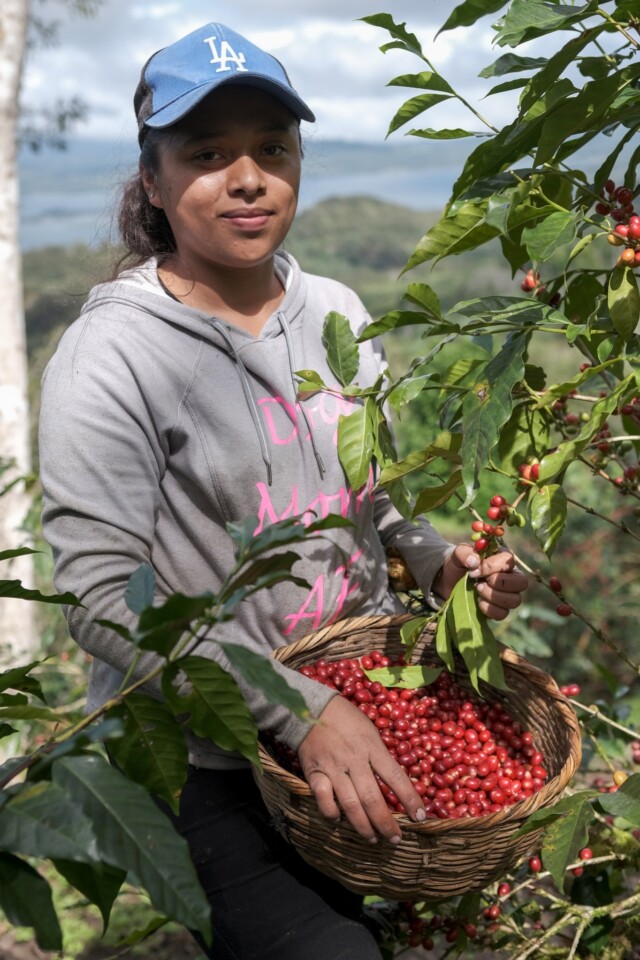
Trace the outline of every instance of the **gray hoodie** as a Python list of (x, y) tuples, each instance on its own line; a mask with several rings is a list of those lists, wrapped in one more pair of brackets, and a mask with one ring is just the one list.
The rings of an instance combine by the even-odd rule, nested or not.
[[(310, 583), (310, 589), (286, 582), (259, 592), (239, 606), (235, 620), (218, 628), (217, 638), (244, 644), (264, 654), (343, 617), (402, 611), (400, 600), (389, 590), (384, 547), (398, 547), (425, 593), (451, 548), (425, 520), (416, 525), (404, 520), (372, 478), (358, 492), (349, 488), (335, 450), (338, 416), (353, 409), (348, 402), (323, 392), (298, 400), (294, 370), (315, 369), (327, 384), (337, 384), (328, 366), (321, 337), (325, 315), (334, 310), (346, 315), (357, 332), (371, 321), (356, 294), (337, 282), (303, 273), (290, 255), (278, 253), (276, 265), (286, 296), (257, 337), (170, 298), (158, 282), (155, 261), (93, 289), (79, 319), (67, 330), (44, 375), (40, 427), (40, 460), (44, 497), (43, 530), (54, 552), (56, 589), (75, 593), (85, 606), (67, 610), (71, 636), (93, 657), (88, 708), (99, 706), (117, 690), (132, 659), (131, 644), (94, 621), (104, 618), (131, 626), (137, 621), (122, 599), (128, 578), (141, 563), (151, 563), (156, 573), (158, 600), (177, 592), (192, 595), (218, 588), (234, 561), (225, 523), (256, 514), (259, 529), (281, 518), (306, 515), (311, 520), (337, 512), (355, 525), (330, 532), (330, 540), (313, 538), (295, 547), (301, 557), (293, 572)], [(258, 725), (296, 749), (310, 727), (284, 708), (272, 704), (232, 669)], [(245, 760), (202, 739), (190, 737), (190, 760), (198, 766), (217, 768), (244, 766)], [(304, 695), (313, 717), (318, 715), (334, 693), (323, 686), (279, 665), (288, 682)], [(357, 381), (361, 387), (373, 383), (384, 363), (379, 343), (363, 343)], [(231, 669), (215, 643), (208, 642), (197, 651)], [(145, 653), (134, 676), (141, 676), (155, 664), (155, 654)]]

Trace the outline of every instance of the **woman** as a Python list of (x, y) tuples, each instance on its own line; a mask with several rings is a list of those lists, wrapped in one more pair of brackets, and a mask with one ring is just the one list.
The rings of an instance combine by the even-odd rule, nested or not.
[[(324, 394), (298, 399), (295, 370), (312, 369), (334, 383), (322, 343), (323, 320), (332, 309), (346, 315), (357, 332), (370, 320), (356, 295), (339, 283), (306, 274), (281, 248), (296, 211), (301, 168), (300, 120), (314, 120), (278, 61), (221, 24), (208, 24), (150, 57), (135, 95), (141, 153), (139, 171), (125, 188), (118, 219), (131, 259), (116, 280), (94, 288), (80, 318), (66, 333), (43, 379), (41, 443), (45, 533), (54, 549), (57, 588), (74, 592), (85, 606), (69, 611), (70, 633), (93, 658), (89, 706), (100, 705), (118, 688), (131, 660), (131, 646), (95, 620), (133, 622), (122, 598), (128, 577), (143, 562), (154, 565), (159, 597), (217, 589), (233, 561), (225, 523), (256, 514), (259, 529), (280, 518), (340, 513), (354, 522), (325, 540), (303, 543), (295, 570), (311, 587), (282, 583), (242, 604), (236, 619), (216, 634), (265, 653), (345, 616), (398, 612), (403, 608), (388, 586), (384, 548), (393, 545), (404, 556), (423, 591), (446, 597), (466, 570), (477, 577), (482, 609), (499, 620), (518, 604), (526, 581), (507, 552), (480, 562), (469, 545), (449, 546), (426, 521), (416, 526), (401, 519), (385, 492), (368, 483), (361, 491), (349, 490), (336, 454), (335, 433), (339, 415), (352, 409), (346, 402)], [(190, 777), (183, 792), (178, 827), (187, 839), (212, 908), (215, 960), (367, 960), (381, 956), (360, 915), (360, 900), (304, 864), (272, 830), (244, 759), (194, 736), (190, 738)], [(271, 703), (237, 677), (257, 724), (297, 751), (322, 815), (334, 819), (344, 815), (368, 841), (398, 843), (401, 833), (376, 784), (375, 773), (390, 785), (414, 820), (425, 819), (424, 806), (403, 769), (389, 755), (373, 725), (356, 707), (318, 683), (282, 667), (288, 682), (303, 694), (317, 723), (312, 726)], [(362, 347), (358, 383), (373, 383), (383, 365), (379, 347), (369, 342)], [(228, 666), (213, 642), (198, 650)], [(154, 664), (148, 653), (137, 667), (137, 676)]]

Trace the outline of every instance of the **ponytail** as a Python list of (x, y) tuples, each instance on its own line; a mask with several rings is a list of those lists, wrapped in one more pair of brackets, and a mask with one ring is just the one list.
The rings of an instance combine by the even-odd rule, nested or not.
[[(118, 209), (117, 222), (120, 235), (125, 247), (125, 252), (117, 264), (117, 272), (134, 268), (154, 256), (160, 256), (175, 252), (176, 246), (172, 230), (163, 209), (157, 208), (151, 204), (145, 190), (141, 175), (138, 171), (124, 184)], [(162, 136), (160, 132), (150, 131), (143, 141), (140, 162), (144, 168), (153, 174), (157, 173), (159, 168), (158, 143)]]

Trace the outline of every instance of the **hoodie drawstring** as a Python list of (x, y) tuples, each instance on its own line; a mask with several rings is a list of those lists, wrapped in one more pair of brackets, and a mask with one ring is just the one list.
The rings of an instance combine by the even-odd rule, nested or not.
[(269, 442), (261, 421), (257, 404), (245, 366), (235, 347), (232, 339), (223, 324), (217, 320), (211, 319), (212, 325), (225, 340), (236, 363), (236, 367), (239, 373), (247, 404), (259, 439), (262, 457), (267, 469), (268, 486), (272, 486), (272, 463)]
[[(298, 380), (295, 373), (297, 366), (295, 359), (295, 354), (289, 326), (283, 313), (278, 311), (277, 317), (284, 335), (287, 348), (292, 383), (294, 390), (294, 395), (298, 397)], [(298, 407), (303, 416), (308, 430), (311, 443), (321, 479), (324, 477), (326, 470), (319, 452), (316, 446), (312, 429), (303, 404), (299, 402)]]

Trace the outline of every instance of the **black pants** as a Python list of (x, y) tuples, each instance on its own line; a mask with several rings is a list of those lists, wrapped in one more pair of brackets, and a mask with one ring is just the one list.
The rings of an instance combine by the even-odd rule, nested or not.
[(199, 879), (212, 907), (213, 944), (210, 949), (201, 944), (206, 956), (215, 960), (380, 960), (381, 956), (373, 936), (362, 921), (362, 899), (306, 864), (273, 827), (250, 771), (215, 771), (193, 768), (183, 791), (179, 818), (172, 817), (179, 831), (187, 840)]

